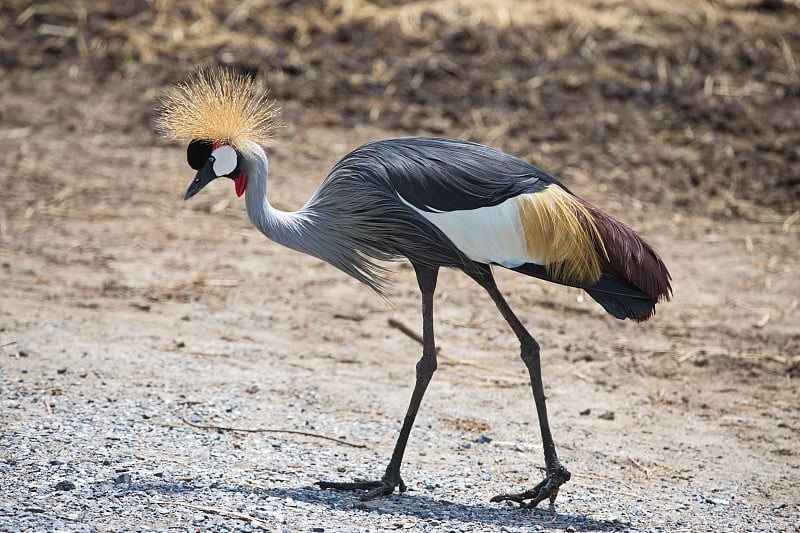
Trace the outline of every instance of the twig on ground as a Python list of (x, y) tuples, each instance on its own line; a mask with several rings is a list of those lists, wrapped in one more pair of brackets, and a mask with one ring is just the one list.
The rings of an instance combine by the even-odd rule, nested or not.
[(48, 414), (48, 415), (52, 415), (52, 409), (47, 398), (43, 396), (42, 399), (42, 401), (46, 410)]
[(641, 495), (617, 490), (588, 483), (577, 481), (570, 482), (577, 486), (581, 486), (599, 491), (602, 491), (628, 497), (635, 498), (641, 498)]
[(488, 364), (473, 360), (461, 359), (440, 355), (443, 364), (448, 364), (468, 366), (490, 371), (515, 378), (520, 378), (524, 377), (524, 370), (516, 371), (504, 370)]
[(573, 376), (586, 382), (592, 384), (596, 384), (596, 380), (595, 380), (588, 376), (579, 372), (573, 372), (572, 375)]
[[(400, 331), (419, 343), (419, 344), (423, 344), (423, 340), (421, 336), (416, 332), (401, 322), (392, 318), (388, 318), (387, 322), (389, 326), (399, 330)], [(437, 349), (438, 352), (438, 346)]]
[(782, 230), (787, 233), (790, 231), (792, 225), (800, 219), (800, 210), (797, 210), (788, 217), (783, 221), (782, 226)]
[(628, 459), (631, 464), (642, 471), (645, 474), (645, 478), (648, 479), (650, 478), (650, 474), (649, 469), (648, 469), (632, 458), (629, 457)]
[(523, 380), (515, 381), (502, 378), (486, 378), (482, 379), (453, 379), (448, 381), (456, 385), (461, 385), (478, 387), (501, 388), (513, 388), (523, 386), (529, 386), (529, 382)]
[[(497, 368), (491, 365), (471, 360), (461, 359), (445, 356), (440, 353), (440, 348), (436, 347), (437, 354), (441, 359), (443, 363), (448, 364), (469, 366), (498, 373), (517, 378), (519, 378), (523, 375), (519, 372), (510, 371)], [(395, 319), (390, 318), (387, 322), (389, 326), (397, 329), (422, 345), (423, 341), (421, 336), (403, 323)]]
[(344, 320), (348, 320), (352, 321), (359, 322), (363, 321), (365, 317), (363, 315), (357, 314), (338, 313), (334, 313), (333, 318)]
[(206, 424), (200, 424), (192, 422), (186, 419), (183, 413), (180, 416), (181, 421), (192, 427), (202, 429), (211, 429), (220, 431), (224, 431), (248, 433), (282, 433), (299, 435), (327, 440), (335, 442), (344, 445), (357, 448), (368, 448), (363, 444), (353, 443), (332, 437), (314, 433), (297, 430), (285, 429), (259, 428), (238, 428)]
[(274, 524), (248, 514), (216, 508), (175, 501), (163, 500), (154, 500), (150, 503), (160, 505), (171, 505), (183, 507), (208, 513), (227, 517), (248, 522), (249, 523), (255, 523), (268, 528), (272, 528)]

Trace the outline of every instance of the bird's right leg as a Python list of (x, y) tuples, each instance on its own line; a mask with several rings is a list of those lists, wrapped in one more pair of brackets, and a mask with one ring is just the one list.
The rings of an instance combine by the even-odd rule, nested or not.
[(519, 503), (522, 507), (533, 508), (546, 498), (553, 504), (558, 494), (560, 486), (571, 478), (571, 474), (559, 461), (550, 429), (545, 402), (545, 397), (541, 374), (540, 349), (538, 344), (514, 313), (499, 290), (489, 267), (470, 274), (489, 294), (504, 318), (518, 338), (521, 346), (521, 357), (528, 370), (539, 421), (546, 467), (546, 478), (531, 489), (520, 493), (501, 494), (491, 498), (491, 502), (512, 501)]
[(360, 499), (367, 500), (391, 494), (398, 487), (401, 493), (406, 491), (406, 487), (400, 475), (400, 468), (409, 435), (426, 389), (437, 367), (436, 353), (433, 329), (433, 298), (438, 276), (438, 267), (423, 267), (414, 265), (422, 297), (423, 335), (423, 354), (416, 366), (416, 380), (410, 403), (390, 461), (382, 478), (374, 481), (336, 482), (319, 481), (315, 483), (323, 489), (350, 490), (368, 490)]

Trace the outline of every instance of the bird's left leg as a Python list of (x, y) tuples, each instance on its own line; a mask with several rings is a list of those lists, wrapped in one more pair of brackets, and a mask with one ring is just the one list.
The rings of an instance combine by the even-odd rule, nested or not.
[(406, 487), (400, 475), (400, 468), (409, 435), (426, 389), (437, 367), (436, 353), (433, 329), (433, 300), (438, 274), (438, 267), (425, 267), (414, 265), (422, 297), (423, 335), (423, 354), (416, 366), (416, 380), (410, 403), (390, 461), (382, 478), (376, 481), (334, 482), (318, 481), (317, 485), (324, 489), (353, 490), (368, 490), (360, 499), (367, 500), (391, 494), (398, 487), (401, 493), (406, 491)]
[(546, 478), (529, 490), (520, 493), (502, 494), (491, 498), (491, 502), (514, 501), (527, 508), (535, 508), (542, 500), (549, 499), (551, 504), (555, 501), (561, 485), (569, 480), (571, 475), (558, 459), (550, 429), (545, 402), (545, 397), (541, 374), (540, 355), (539, 345), (516, 316), (497, 287), (489, 266), (470, 274), (489, 294), (504, 318), (518, 338), (521, 346), (521, 356), (528, 370), (539, 421), (546, 467)]

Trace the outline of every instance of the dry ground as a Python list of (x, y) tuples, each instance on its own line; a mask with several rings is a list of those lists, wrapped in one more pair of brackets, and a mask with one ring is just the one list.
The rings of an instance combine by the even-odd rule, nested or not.
[[(527, 158), (562, 178), (575, 192), (637, 228), (660, 250), (674, 277), (675, 297), (644, 325), (616, 321), (579, 293), (499, 271), (500, 286), (543, 346), (545, 380), (557, 446), (574, 475), (557, 510), (603, 518), (609, 510), (582, 503), (581, 495), (599, 494), (645, 513), (629, 527), (715, 529), (720, 507), (735, 526), (791, 530), (797, 527), (800, 478), (800, 321), (800, 81), (800, 10), (794, 2), (694, 4), (655, 2), (550, 4), (478, 3), (474, 11), (453, 0), (429, 4), (326, 2), (296, 4), (144, 2), (136, 9), (98, 2), (96, 14), (79, 4), (11, 2), (0, 8), (0, 137), (3, 141), (0, 216), (0, 373), (4, 399), (36, 398), (2, 410), (0, 425), (6, 439), (24, 434), (32, 418), (54, 423), (79, 402), (149, 399), (177, 409), (161, 422), (180, 425), (178, 406), (211, 403), (220, 395), (237, 398), (242, 408), (210, 423), (264, 428), (287, 418), (300, 430), (321, 419), (381, 424), (387, 434), (343, 435), (370, 446), (327, 470), (387, 457), (410, 390), (419, 346), (387, 321), (418, 325), (418, 295), (410, 268), (398, 263), (390, 302), (385, 302), (332, 268), (270, 243), (250, 228), (241, 202), (220, 183), (185, 205), (180, 197), (191, 176), (182, 148), (156, 140), (149, 125), (159, 92), (197, 64), (224, 63), (262, 75), (284, 105), (286, 126), (271, 151), (271, 197), (280, 208), (299, 208), (337, 159), (359, 144), (385, 136), (419, 134), (458, 136), (486, 142)], [(439, 284), (437, 331), (442, 357), (406, 458), (412, 473), (472, 478), (483, 502), (496, 491), (528, 485), (541, 461), (532, 401), (515, 343), (488, 298), (463, 275), (445, 272)], [(481, 466), (463, 466), (471, 450), (456, 447), (483, 435), (509, 445)], [(453, 439), (442, 453), (426, 453), (425, 440)], [(255, 436), (236, 441), (264, 461)], [(14, 448), (0, 450), (13, 476)], [(7, 512), (0, 527), (13, 529), (13, 513)], [(338, 446), (297, 436), (310, 446)], [(365, 514), (358, 527), (376, 527)]]

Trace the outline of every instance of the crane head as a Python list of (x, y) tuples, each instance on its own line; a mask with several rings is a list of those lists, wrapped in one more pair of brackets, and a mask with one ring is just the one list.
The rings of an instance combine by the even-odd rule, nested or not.
[(240, 168), (241, 153), (229, 144), (194, 139), (187, 148), (187, 160), (191, 168), (197, 171), (184, 196), (184, 200), (187, 200), (196, 194), (212, 181), (221, 177), (227, 177), (234, 180), (236, 195), (240, 196), (245, 192), (247, 175)]
[(235, 181), (236, 195), (241, 196), (245, 192), (247, 176), (243, 171), (243, 153), (248, 153), (253, 144), (263, 146), (270, 143), (276, 129), (283, 125), (278, 122), (280, 109), (268, 96), (268, 90), (249, 76), (239, 75), (229, 69), (219, 68), (199, 71), (187, 81), (172, 88), (163, 97), (155, 118), (155, 127), (166, 138), (183, 142), (190, 141), (187, 152), (188, 163), (197, 173), (184, 196), (188, 200), (216, 178), (227, 177)]

